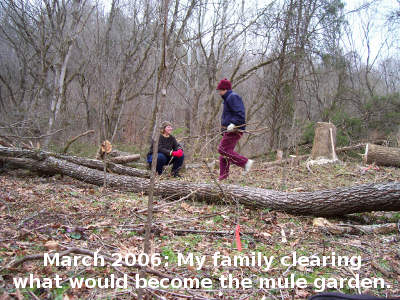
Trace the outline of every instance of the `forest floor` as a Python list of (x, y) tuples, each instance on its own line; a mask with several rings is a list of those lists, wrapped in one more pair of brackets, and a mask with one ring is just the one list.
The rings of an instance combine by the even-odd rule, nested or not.
[[(164, 276), (175, 278), (170, 284), (171, 289), (154, 288), (146, 290), (153, 299), (304, 299), (323, 290), (355, 294), (364, 293), (380, 296), (400, 296), (400, 231), (384, 234), (332, 234), (313, 225), (314, 218), (310, 216), (297, 216), (269, 210), (252, 210), (241, 206), (200, 203), (190, 199), (176, 204), (157, 198), (155, 205), (168, 204), (155, 212), (151, 255), (154, 259), (152, 268), (163, 274), (159, 276), (147, 273), (145, 277), (159, 280)], [(85, 266), (83, 260), (73, 266), (66, 266), (70, 261), (60, 259), (61, 266), (44, 266), (43, 253), (60, 252), (72, 247), (116, 257), (122, 256), (129, 265), (136, 258), (146, 259), (143, 250), (146, 216), (147, 196), (98, 187), (61, 176), (39, 177), (26, 171), (9, 171), (0, 175), (0, 299), (137, 299), (137, 291), (133, 282), (139, 272), (136, 267), (108, 265), (98, 266)], [(228, 183), (285, 191), (311, 191), (369, 183), (400, 181), (400, 168), (366, 166), (358, 159), (341, 155), (342, 164), (315, 165), (309, 170), (305, 163), (267, 168), (265, 162), (257, 160), (251, 173), (243, 176), (239, 168), (233, 167)], [(370, 212), (328, 219), (331, 223), (362, 224), (400, 223), (400, 212)], [(183, 178), (175, 179), (164, 175), (156, 180), (187, 180), (195, 182), (214, 181), (205, 167), (184, 171)], [(107, 277), (111, 282), (112, 276), (125, 278), (129, 284), (127, 289), (102, 288)], [(15, 278), (30, 278), (41, 278), (41, 287), (37, 288), (37, 281), (30, 287), (15, 289)], [(184, 290), (177, 288), (186, 279), (202, 281), (203, 287)], [(183, 263), (182, 258), (190, 258), (191, 253), (195, 259), (205, 257), (204, 266)], [(238, 222), (240, 226), (242, 251), (237, 250), (234, 234)], [(68, 278), (89, 279), (81, 288), (71, 286)], [(239, 255), (249, 258), (249, 265), (235, 266), (235, 261), (240, 265)], [(28, 256), (28, 261), (10, 267), (10, 263)], [(221, 286), (221, 278), (230, 277), (232, 285)], [(60, 277), (61, 288), (48, 288), (56, 286), (55, 275)], [(294, 255), (301, 260), (291, 266)], [(264, 285), (260, 288), (261, 278), (268, 278)], [(258, 255), (266, 259), (259, 262)]]

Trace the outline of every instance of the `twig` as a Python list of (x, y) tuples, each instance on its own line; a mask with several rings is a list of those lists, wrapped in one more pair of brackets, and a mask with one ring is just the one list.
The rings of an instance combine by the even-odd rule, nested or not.
[(264, 127), (262, 128), (261, 128), (253, 130), (236, 130), (239, 132), (250, 134), (252, 134), (263, 131), (268, 131), (271, 129), (268, 127)]
[(107, 154), (105, 151), (103, 159), (104, 169), (104, 181), (103, 186), (104, 190), (106, 189), (107, 185), (107, 164), (106, 160), (107, 158)]
[[(177, 229), (170, 229), (174, 232), (179, 233), (190, 233), (203, 234), (207, 234), (224, 235), (231, 235), (235, 232), (223, 231), (209, 231), (197, 230), (193, 230), (187, 229), (189, 230)], [(248, 234), (254, 234), (254, 232), (250, 233), (245, 233)], [(244, 232), (243, 234), (245, 234)]]
[(23, 225), (26, 222), (34, 218), (45, 211), (47, 209), (45, 208), (40, 211), (35, 213), (29, 217), (21, 221), (17, 227), (17, 229), (20, 229)]
[[(195, 189), (197, 190), (193, 191), (184, 197), (172, 202), (161, 204), (153, 208), (154, 210), (158, 210), (159, 209), (167, 206), (171, 206), (183, 201), (187, 199), (192, 195), (198, 192), (199, 190), (200, 189)], [(147, 208), (137, 211), (137, 213), (143, 213), (147, 211)]]
[[(355, 279), (356, 275), (352, 269), (348, 267), (347, 268), (352, 274)], [(357, 287), (358, 294), (361, 295), (361, 290), (359, 284)]]
[[(201, 216), (189, 218), (183, 218), (166, 221), (163, 221), (153, 222), (153, 225), (164, 225), (173, 223), (186, 222), (199, 219), (206, 218), (210, 218), (219, 215), (224, 212), (220, 212), (222, 213), (217, 213), (209, 214)], [(125, 227), (125, 230), (137, 230), (137, 227), (141, 227), (145, 225), (144, 223), (139, 223), (141, 224), (129, 225), (118, 225), (118, 227)], [(108, 227), (112, 227), (110, 226), (105, 226)]]
[(39, 300), (41, 299), (39, 298), (31, 291), (29, 291), (29, 293), (34, 299)]
[[(226, 193), (224, 191), (222, 187), (218, 182), (214, 175), (209, 166), (205, 160), (203, 160), (203, 162), (206, 166), (210, 175), (210, 176), (221, 192), (222, 194), (222, 199), (223, 199), (225, 203), (231, 204), (231, 202), (229, 202), (229, 198), (227, 197), (226, 197)], [(226, 202), (225, 200), (226, 199)]]
[(286, 277), (289, 272), (293, 266), (293, 265), (294, 264), (290, 265), (282, 275), (282, 277)]
[(278, 300), (278, 298), (268, 291), (269, 290), (263, 289), (262, 291), (268, 294), (272, 299), (277, 300)]
[[(139, 219), (143, 221), (146, 221), (146, 218), (138, 214), (133, 211), (131, 211), (131, 215), (132, 214)], [(147, 211), (147, 210), (148, 209), (144, 210)]]
[(0, 202), (6, 207), (7, 207), (8, 212), (9, 216), (11, 214), (9, 206), (6, 202), (1, 199), (0, 198)]
[(378, 263), (373, 260), (371, 260), (371, 265), (385, 276), (389, 278), (392, 278), (393, 273), (387, 270), (383, 267), (378, 264)]
[(8, 137), (22, 139), (39, 139), (56, 134), (57, 133), (64, 130), (65, 129), (60, 129), (56, 131), (51, 133), (38, 136), (24, 137), (23, 137), (16, 135), (3, 135), (0, 137), (6, 137), (6, 138)]
[(69, 141), (68, 141), (63, 150), (62, 153), (66, 153), (70, 145), (74, 142), (81, 137), (82, 137), (88, 134), (96, 132), (94, 130), (90, 130), (88, 131), (87, 131), (73, 138)]
[(397, 224), (397, 228), (400, 234), (400, 219), (399, 219)]

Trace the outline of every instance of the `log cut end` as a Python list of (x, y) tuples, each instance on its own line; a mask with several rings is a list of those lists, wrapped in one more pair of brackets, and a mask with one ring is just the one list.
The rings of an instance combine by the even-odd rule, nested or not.
[(364, 158), (365, 163), (370, 164), (374, 164), (378, 165), (387, 166), (400, 167), (400, 148), (391, 147), (387, 147), (373, 144), (367, 144), (366, 147)]

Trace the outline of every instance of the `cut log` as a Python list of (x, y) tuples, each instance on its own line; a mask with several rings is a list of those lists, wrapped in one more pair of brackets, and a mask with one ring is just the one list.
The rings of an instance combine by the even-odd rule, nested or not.
[[(109, 161), (119, 164), (123, 164), (139, 160), (140, 158), (140, 154), (133, 154), (116, 150), (111, 150), (110, 148), (110, 153), (107, 153), (107, 157)], [(99, 160), (104, 158), (104, 149), (107, 141), (100, 146), (98, 151), (96, 155), (96, 159)]]
[[(193, 183), (181, 181), (170, 181), (165, 180), (155, 183), (155, 194), (175, 198), (179, 198), (197, 190), (194, 195), (197, 199), (212, 202), (220, 202), (223, 197), (227, 199), (233, 198), (245, 206), (259, 208), (268, 208), (274, 210), (283, 211), (291, 214), (325, 216), (334, 216), (360, 212), (377, 211), (400, 211), (400, 182), (394, 182), (383, 184), (369, 184), (323, 191), (307, 192), (285, 192), (275, 191), (259, 188), (230, 185), (222, 185), (224, 195), (216, 185), (201, 183)], [(101, 186), (104, 179), (103, 172), (75, 164), (61, 159), (46, 155), (37, 150), (35, 155), (28, 153), (32, 157), (43, 158), (38, 160), (16, 158), (10, 159), (4, 158), (8, 163), (23, 168), (32, 167), (37, 170), (60, 173), (85, 182)], [(108, 174), (108, 186), (140, 193), (147, 193), (150, 185), (150, 180), (136, 177)], [(0, 148), (0, 156), (16, 156), (21, 157), (21, 152), (26, 150), (17, 151), (10, 148)]]
[(129, 156), (133, 154), (131, 153), (125, 152), (118, 150), (115, 149), (111, 151), (108, 155), (111, 157), (127, 156)]
[(131, 154), (133, 155), (120, 156), (112, 157), (108, 158), (113, 162), (119, 164), (123, 164), (128, 163), (134, 161), (136, 161), (140, 159), (140, 154)]
[(365, 154), (364, 159), (367, 164), (371, 164), (375, 163), (376, 165), (389, 166), (400, 167), (400, 148), (388, 147), (381, 146), (373, 144), (367, 144)]

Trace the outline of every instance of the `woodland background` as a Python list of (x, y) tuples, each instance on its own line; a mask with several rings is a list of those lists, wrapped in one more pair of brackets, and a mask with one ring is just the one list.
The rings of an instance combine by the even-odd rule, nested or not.
[[(301, 144), (312, 143), (315, 122), (330, 121), (337, 126), (337, 147), (378, 140), (389, 146), (399, 147), (400, 108), (399, 59), (400, 0), (393, 1), (392, 9), (381, 15), (384, 0), (371, 0), (350, 11), (341, 0), (227, 1), (223, 0), (112, 0), (106, 3), (84, 0), (0, 0), (0, 142), (8, 141), (16, 146), (34, 146), (59, 151), (71, 138), (89, 130), (95, 131), (72, 144), (74, 152), (93, 154), (104, 139), (108, 139), (121, 150), (147, 152), (154, 125), (164, 119), (174, 122), (174, 133), (184, 145), (186, 157), (216, 155), (222, 100), (215, 90), (218, 81), (225, 77), (232, 80), (235, 91), (243, 96), (247, 112), (248, 130), (257, 134), (245, 134), (240, 141), (241, 153), (254, 156), (268, 154), (278, 149), (285, 150), (285, 155), (302, 151)], [(218, 277), (229, 272), (238, 278), (256, 276), (285, 277), (292, 274), (306, 278), (309, 283), (320, 277), (350, 278), (355, 273), (345, 268), (284, 268), (276, 265), (268, 274), (261, 268), (214, 268), (210, 263), (201, 270), (176, 266), (176, 253), (191, 251), (209, 255), (217, 251), (226, 254), (260, 252), (268, 256), (281, 257), (295, 251), (302, 255), (338, 253), (349, 256), (362, 255), (363, 267), (359, 273), (364, 278), (382, 277), (392, 287), (385, 289), (358, 289), (339, 287), (328, 290), (349, 293), (367, 293), (382, 296), (400, 295), (399, 211), (363, 212), (322, 220), (264, 208), (251, 209), (223, 198), (221, 203), (201, 202), (190, 197), (195, 191), (176, 201), (153, 192), (161, 187), (174, 194), (185, 192), (185, 186), (213, 186), (213, 172), (204, 166), (185, 172), (182, 180), (164, 180), (166, 173), (155, 182), (154, 171), (149, 179), (131, 176), (124, 188), (104, 187), (115, 177), (128, 179), (128, 177), (85, 168), (97, 181), (92, 186), (86, 173), (81, 176), (40, 176), (28, 170), (0, 170), (0, 204), (0, 299), (137, 299), (139, 292), (131, 288), (121, 291), (110, 289), (73, 289), (66, 283), (62, 289), (14, 289), (13, 277), (32, 273), (47, 276), (106, 278), (112, 273), (134, 276), (138, 269), (105, 267), (47, 268), (37, 259), (43, 251), (73, 249), (86, 253), (99, 248), (108, 256), (112, 253), (150, 253), (151, 248), (169, 260), (170, 267), (160, 269), (161, 277), (212, 278), (217, 289), (184, 291), (155, 289), (146, 291), (158, 299), (191, 298), (222, 299), (307, 299), (315, 289), (223, 290), (218, 286)], [(299, 195), (300, 203), (303, 195), (326, 195), (326, 191), (353, 191), (352, 199), (364, 211), (371, 207), (364, 201), (375, 197), (377, 205), (390, 196), (393, 206), (381, 205), (383, 210), (398, 209), (400, 168), (361, 164), (359, 153), (337, 152), (342, 163), (310, 166), (304, 163), (271, 164), (260, 159), (249, 174), (243, 175), (240, 168), (232, 167), (230, 179), (235, 192), (229, 192), (233, 200), (239, 197), (238, 190), (252, 190), (255, 195)], [(43, 152), (2, 147), (2, 153), (8, 166), (17, 163), (25, 169), (31, 165), (45, 167), (58, 159)], [(240, 222), (243, 252), (237, 252), (232, 233)], [(367, 233), (365, 228), (388, 227), (390, 231)], [(354, 30), (352, 19), (358, 19), (362, 30)], [(333, 196), (327, 206), (343, 205)], [(386, 196), (382, 197), (370, 192), (371, 186)], [(362, 201), (356, 198), (358, 189), (366, 195)], [(385, 37), (379, 44), (375, 38), (378, 32)], [(84, 168), (68, 163), (73, 172)], [(143, 192), (149, 185), (149, 196)], [(349, 199), (347, 206), (356, 207)], [(271, 201), (276, 206), (276, 196)]]
[[(400, 115), (398, 36), (400, 25), (400, 4), (383, 15), (376, 14), (381, 1), (366, 2), (357, 9), (349, 11), (342, 0), (287, 0), (279, 1), (171, 0), (162, 2), (149, 0), (112, 0), (107, 11), (104, 4), (91, 0), (31, 0), (0, 0), (0, 137), (22, 143), (31, 140), (45, 148), (57, 148), (70, 138), (93, 128), (96, 133), (79, 140), (84, 144), (98, 145), (101, 140), (108, 139), (114, 143), (132, 145), (139, 151), (147, 150), (157, 111), (160, 59), (164, 59), (167, 96), (161, 119), (173, 121), (176, 136), (201, 137), (184, 140), (187, 155), (196, 154), (219, 129), (219, 116), (221, 112), (221, 97), (214, 91), (218, 81), (226, 76), (233, 82), (234, 90), (243, 96), (247, 112), (247, 122), (251, 131), (268, 127), (254, 135), (246, 135), (239, 144), (245, 154), (259, 155), (278, 149), (295, 149), (298, 145), (312, 141), (315, 121), (331, 121), (338, 127), (337, 144), (342, 146), (365, 140), (385, 139), (390, 146), (398, 146)], [(347, 19), (355, 16), (360, 19), (361, 31), (354, 32)], [(378, 30), (386, 38), (376, 45), (373, 38)], [(164, 13), (168, 12), (165, 33), (163, 27)], [(384, 19), (383, 26), (377, 27), (377, 18)], [(207, 151), (214, 151), (213, 141)], [(166, 53), (161, 56), (164, 41)]]

